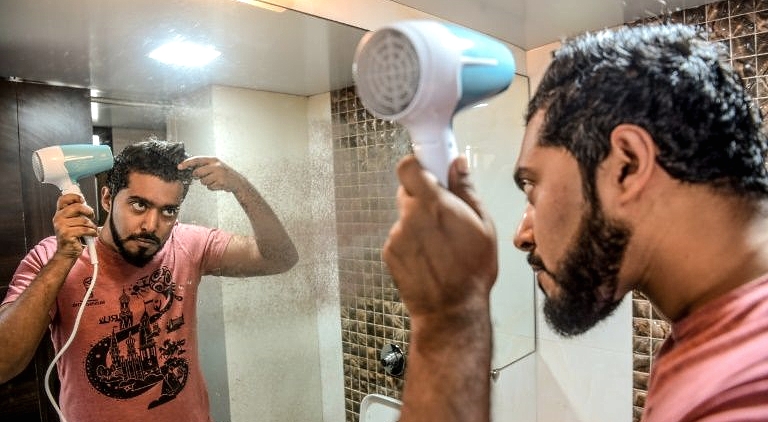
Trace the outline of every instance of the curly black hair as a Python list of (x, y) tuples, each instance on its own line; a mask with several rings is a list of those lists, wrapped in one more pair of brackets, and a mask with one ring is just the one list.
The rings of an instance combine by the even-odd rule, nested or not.
[(653, 138), (658, 148), (657, 163), (671, 176), (686, 183), (706, 184), (723, 193), (752, 198), (764, 198), (768, 193), (768, 176), (765, 163), (767, 146), (759, 109), (745, 89), (739, 76), (728, 66), (726, 53), (721, 45), (709, 42), (693, 27), (676, 24), (626, 27), (586, 34), (568, 41), (557, 51), (534, 96), (529, 103), (526, 120), (530, 120), (537, 111), (543, 110), (544, 117), (539, 140), (541, 146), (562, 146), (578, 160), (582, 174), (586, 197), (595, 200), (594, 179), (597, 167), (610, 152), (609, 134), (618, 124), (629, 123), (643, 127)]
[(113, 197), (122, 189), (127, 187), (129, 173), (136, 172), (156, 176), (167, 182), (180, 181), (183, 186), (183, 193), (185, 197), (192, 180), (192, 169), (178, 170), (177, 165), (188, 157), (183, 144), (179, 142), (168, 142), (159, 140), (155, 138), (150, 139), (129, 145), (120, 152), (114, 159), (114, 167), (107, 172), (106, 185)]

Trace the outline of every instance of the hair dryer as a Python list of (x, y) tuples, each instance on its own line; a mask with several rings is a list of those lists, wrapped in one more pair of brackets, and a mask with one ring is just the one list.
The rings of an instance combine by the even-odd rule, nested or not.
[(471, 30), (455, 25), (425, 20), (407, 20), (394, 23), (366, 34), (357, 46), (353, 66), (353, 72), (358, 94), (363, 104), (375, 117), (404, 124), (410, 134), (416, 156), (424, 167), (435, 175), (443, 186), (447, 186), (448, 168), (458, 153), (452, 128), (452, 117), (461, 109), (505, 91), (512, 81), (515, 70), (514, 58), (508, 48), (498, 41)]
[[(52, 184), (58, 187), (63, 194), (73, 193), (83, 196), (77, 180), (111, 169), (113, 165), (113, 158), (111, 149), (108, 145), (71, 144), (43, 148), (33, 152), (32, 163), (35, 175), (40, 182)], [(93, 238), (86, 237), (86, 242), (89, 248), (91, 262), (95, 263), (96, 256)]]

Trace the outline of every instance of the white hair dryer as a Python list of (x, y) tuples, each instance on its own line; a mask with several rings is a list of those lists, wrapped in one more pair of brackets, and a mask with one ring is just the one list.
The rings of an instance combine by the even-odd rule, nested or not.
[[(40, 182), (52, 184), (58, 187), (62, 194), (74, 193), (83, 196), (77, 180), (111, 169), (113, 165), (113, 156), (109, 145), (71, 144), (67, 145), (52, 146), (40, 149), (33, 153), (32, 164), (35, 175)], [(94, 239), (86, 236), (85, 240), (88, 246), (92, 264), (96, 258)]]
[(435, 175), (443, 186), (447, 186), (448, 168), (458, 154), (452, 127), (453, 116), (460, 110), (504, 91), (511, 84), (515, 70), (514, 58), (508, 48), (500, 42), (477, 32), (455, 25), (425, 20), (408, 20), (394, 23), (368, 33), (361, 40), (354, 55), (353, 72), (358, 94), (364, 106), (377, 118), (395, 121), (404, 125), (410, 133), (415, 154), (423, 166)]

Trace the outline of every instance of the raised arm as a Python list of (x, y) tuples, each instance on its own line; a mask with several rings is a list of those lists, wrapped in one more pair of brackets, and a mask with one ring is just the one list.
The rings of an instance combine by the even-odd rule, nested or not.
[[(59, 291), (72, 267), (84, 249), (79, 239), (83, 236), (96, 236), (96, 226), (91, 220), (94, 214), (92, 210), (79, 195), (68, 194), (58, 198), (57, 211), (53, 219), (53, 223), (57, 238), (57, 249), (51, 259), (41, 267), (33, 268), (31, 263), (25, 262), (21, 264), (23, 270), (30, 272), (29, 277), (34, 277), (27, 287), (16, 300), (0, 307), (0, 383), (4, 383), (20, 373), (32, 358), (50, 322), (50, 311), (54, 304)], [(36, 275), (31, 273), (40, 270)]]
[(211, 191), (221, 190), (231, 192), (240, 204), (249, 220), (253, 231), (253, 236), (234, 236), (227, 247), (222, 260), (220, 275), (241, 277), (276, 274), (287, 271), (295, 265), (298, 260), (298, 255), (294, 244), (277, 216), (255, 187), (242, 175), (215, 157), (192, 157), (179, 164), (179, 170), (194, 168), (193, 175)]
[(497, 248), (494, 225), (474, 195), (463, 156), (454, 161), (449, 173), (450, 191), (440, 187), (435, 178), (422, 169), (412, 155), (402, 160), (397, 169), (401, 184), (398, 193), (399, 219), (392, 228), (382, 253), (411, 317), (412, 329), (400, 422), (457, 421), (488, 421), (490, 412), (490, 370), (492, 345), (489, 294), (497, 275)]

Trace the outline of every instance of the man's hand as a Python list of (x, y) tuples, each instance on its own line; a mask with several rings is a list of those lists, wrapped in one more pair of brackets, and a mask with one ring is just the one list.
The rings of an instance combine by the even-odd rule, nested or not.
[(449, 171), (449, 189), (442, 188), (434, 177), (422, 168), (413, 156), (402, 159), (398, 167), (398, 174), (401, 184), (397, 196), (400, 218), (394, 225), (384, 246), (383, 255), (411, 317), (411, 336), (400, 420), (404, 422), (439, 421), (447, 422), (488, 421), (490, 412), (490, 368), (492, 341), (489, 295), (498, 273), (496, 236), (493, 224), (474, 193), (464, 156), (454, 160)]
[(401, 182), (397, 197), (400, 217), (391, 229), (383, 251), (383, 257), (389, 268), (403, 300), (413, 318), (457, 311), (466, 306), (474, 306), (476, 300), (487, 301), (490, 290), (497, 276), (497, 250), (495, 230), (492, 222), (475, 195), (466, 166), (466, 158), (460, 157), (453, 162), (449, 172), (449, 190), (442, 188), (434, 177), (422, 168), (414, 157), (410, 156), (400, 161), (397, 172)]
[(191, 157), (178, 164), (178, 170), (192, 169), (193, 177), (200, 180), (200, 182), (210, 190), (214, 191), (219, 190), (236, 193), (236, 191), (248, 185), (247, 180), (239, 173), (227, 165), (216, 157), (201, 156)]
[(95, 216), (94, 210), (86, 204), (84, 198), (76, 194), (67, 194), (59, 197), (57, 201), (57, 210), (53, 218), (53, 225), (58, 244), (56, 254), (70, 258), (77, 259), (81, 254), (84, 247), (80, 239), (86, 236), (97, 237), (97, 227), (93, 220)]

